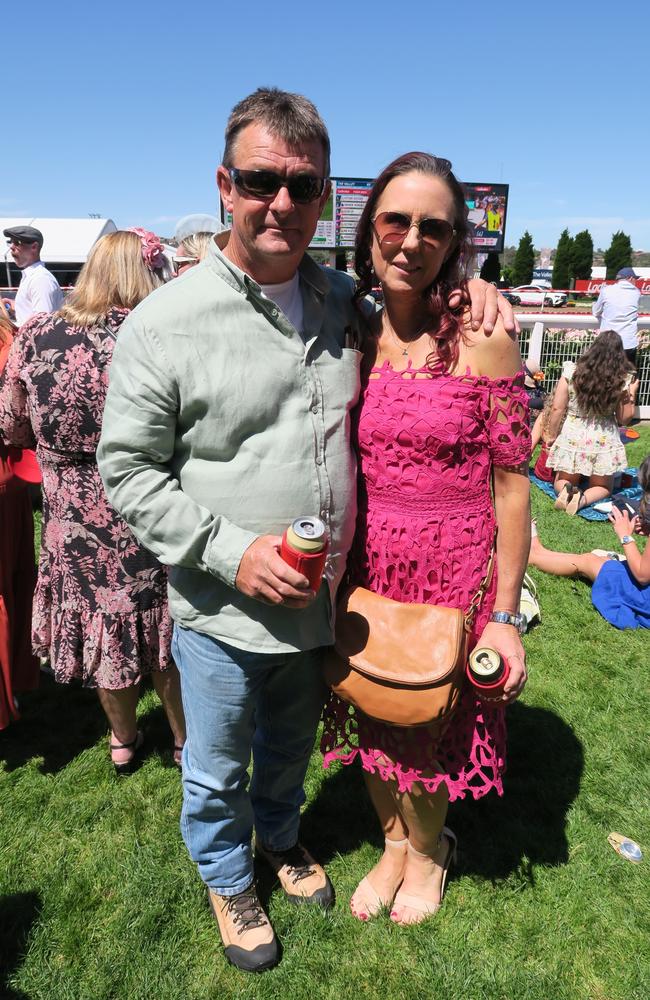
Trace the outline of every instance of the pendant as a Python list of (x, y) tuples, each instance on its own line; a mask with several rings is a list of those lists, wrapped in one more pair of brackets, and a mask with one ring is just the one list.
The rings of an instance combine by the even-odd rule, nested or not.
[(407, 349), (403, 349), (402, 352), (401, 351), (403, 357), (408, 357), (408, 351)]

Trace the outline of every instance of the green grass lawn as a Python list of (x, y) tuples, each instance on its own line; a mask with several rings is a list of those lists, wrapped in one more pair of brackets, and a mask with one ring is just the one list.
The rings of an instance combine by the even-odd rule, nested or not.
[[(505, 796), (452, 805), (449, 820), (459, 837), (459, 865), (453, 869), (442, 911), (427, 924), (404, 930), (384, 917), (365, 925), (351, 917), (347, 903), (355, 885), (379, 855), (379, 837), (355, 767), (323, 773), (316, 751), (309, 770), (302, 838), (327, 865), (338, 893), (336, 908), (327, 915), (291, 907), (272, 884), (262, 879), (262, 891), (285, 952), (280, 967), (260, 977), (245, 976), (225, 964), (200, 882), (177, 829), (181, 790), (161, 709), (150, 690), (141, 699), (140, 712), (148, 742), (142, 769), (126, 780), (115, 779), (108, 760), (105, 722), (93, 695), (78, 688), (60, 689), (46, 679), (40, 691), (23, 699), (23, 719), (0, 735), (0, 949), (5, 967), (0, 975), (0, 997), (28, 1000), (200, 1000), (237, 998), (335, 1000), (347, 997), (471, 1000), (644, 1000), (650, 996), (650, 837), (648, 726), (648, 631), (617, 632), (593, 610), (587, 583), (551, 578), (535, 571), (544, 620), (526, 639), (531, 677), (522, 700), (509, 710), (509, 763)], [(533, 507), (543, 541), (565, 551), (617, 546), (611, 527), (554, 513), (550, 499), (533, 489)], [(611, 830), (627, 834), (643, 845), (647, 861), (636, 866), (619, 858), (606, 842)], [(627, 452), (635, 465), (650, 449), (649, 426)]]

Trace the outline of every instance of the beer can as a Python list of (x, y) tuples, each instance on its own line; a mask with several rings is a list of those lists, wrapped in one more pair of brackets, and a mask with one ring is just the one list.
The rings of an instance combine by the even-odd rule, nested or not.
[(305, 515), (294, 520), (286, 530), (282, 538), (280, 554), (284, 561), (309, 579), (311, 589), (317, 592), (319, 590), (324, 570), (328, 546), (325, 524), (317, 517)]
[(478, 695), (485, 701), (499, 700), (502, 694), (510, 672), (507, 662), (498, 651), (488, 647), (478, 647), (473, 650), (468, 659), (467, 675)]

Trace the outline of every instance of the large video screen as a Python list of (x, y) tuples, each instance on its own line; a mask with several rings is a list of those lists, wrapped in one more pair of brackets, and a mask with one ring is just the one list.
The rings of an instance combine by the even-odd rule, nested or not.
[(466, 194), (466, 202), (469, 211), (468, 219), (474, 230), (473, 242), (478, 252), (502, 252), (505, 244), (505, 231), (509, 184), (493, 184), (463, 183)]
[(375, 180), (368, 178), (353, 178), (331, 177), (331, 192), (318, 222), (316, 232), (310, 244), (311, 249), (350, 249), (354, 247), (357, 224)]

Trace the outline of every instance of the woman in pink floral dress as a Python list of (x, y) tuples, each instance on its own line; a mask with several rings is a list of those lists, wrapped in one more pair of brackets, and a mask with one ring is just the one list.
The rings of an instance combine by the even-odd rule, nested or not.
[(36, 448), (43, 475), (43, 519), (42, 542), (32, 624), (32, 646), (38, 655), (49, 658), (57, 681), (65, 684), (76, 678), (96, 690), (111, 727), (111, 757), (118, 773), (128, 773), (143, 739), (135, 724), (139, 681), (150, 672), (173, 731), (176, 761), (185, 738), (178, 674), (170, 653), (171, 623), (167, 607), (165, 569), (138, 542), (107, 501), (95, 459), (114, 343), (127, 313), (162, 282), (162, 247), (155, 235), (141, 230), (111, 233), (96, 243), (71, 295), (59, 313), (34, 317), (20, 329), (11, 350), (0, 390), (0, 430), (8, 444)]
[(469, 795), (477, 799), (494, 788), (501, 795), (505, 762), (505, 706), (521, 693), (526, 679), (525, 659), (516, 616), (530, 538), (528, 462), (531, 444), (518, 343), (498, 324), (491, 336), (472, 328), (462, 307), (450, 308), (449, 299), (465, 278), (471, 249), (464, 194), (447, 160), (412, 152), (391, 163), (377, 180), (358, 226), (356, 262), (360, 298), (379, 280), (385, 305), (370, 321), (357, 426), (360, 481), (358, 527), (350, 563), (350, 580), (396, 601), (441, 604), (467, 610), (486, 572), (496, 535), (496, 569), (474, 625), (471, 642), (498, 649), (510, 664), (510, 676), (500, 703), (485, 704), (467, 686), (442, 738), (431, 729), (384, 726), (332, 696), (326, 708), (323, 744), (326, 765), (335, 759), (347, 764), (360, 757), (368, 790), (385, 836), (385, 853), (356, 889), (350, 904), (353, 914), (364, 921), (389, 905), (394, 923), (417, 923), (438, 910), (455, 844), (454, 834), (444, 825), (449, 801)]

